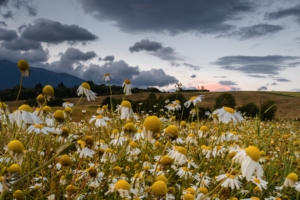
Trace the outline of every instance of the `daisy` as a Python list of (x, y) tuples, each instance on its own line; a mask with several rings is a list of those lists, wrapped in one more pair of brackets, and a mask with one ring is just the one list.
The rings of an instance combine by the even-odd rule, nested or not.
[(243, 119), (242, 115), (238, 112), (237, 112), (233, 109), (229, 107), (225, 107), (225, 106), (221, 108), (216, 110), (211, 114), (213, 115), (217, 115), (219, 120), (220, 121), (227, 124), (232, 120), (234, 123), (235, 125), (238, 122), (243, 121)]
[(108, 121), (111, 119), (107, 117), (103, 117), (102, 115), (98, 115), (96, 116), (91, 116), (93, 117), (89, 120), (89, 124), (90, 123), (95, 121), (95, 126), (98, 127), (104, 127), (102, 126), (106, 127), (107, 123), (106, 125), (106, 121)]
[(124, 92), (126, 96), (133, 94), (131, 93), (132, 87), (130, 80), (127, 79), (123, 82), (122, 87), (124, 87), (123, 93)]
[(228, 173), (224, 174), (223, 174), (216, 177), (217, 182), (218, 181), (222, 181), (221, 180), (224, 182), (220, 185), (223, 187), (227, 187), (226, 188), (230, 187), (231, 189), (235, 189), (235, 188), (239, 190), (241, 186), (241, 182), (238, 179), (238, 177)]
[(253, 174), (255, 171), (256, 177), (261, 178), (263, 174), (263, 170), (261, 166), (258, 162), (260, 158), (261, 154), (259, 149), (257, 147), (253, 146), (249, 146), (248, 148), (240, 150), (238, 150), (236, 154), (233, 158), (233, 160), (241, 164), (242, 173), (245, 178), (246, 176), (247, 181), (250, 181)]
[(204, 95), (200, 95), (198, 96), (192, 96), (188, 101), (184, 103), (184, 106), (188, 108), (191, 104), (192, 102), (194, 106), (198, 105), (196, 104), (202, 101)]
[(93, 100), (95, 100), (96, 96), (96, 92), (95, 94), (94, 92), (90, 90), (90, 86), (87, 82), (83, 82), (78, 88), (77, 91), (77, 95), (79, 96), (85, 94), (85, 97), (86, 95), (88, 101)]
[(19, 60), (18, 63), (18, 67), (22, 75), (22, 76), (26, 76), (29, 77), (30, 73), (30, 67), (27, 61), (25, 60)]
[(179, 168), (179, 169), (177, 173), (177, 175), (181, 178), (187, 179), (188, 178), (192, 176), (192, 174), (187, 167), (183, 167)]
[(92, 150), (87, 147), (84, 147), (80, 152), (80, 153), (79, 157), (82, 158), (87, 158), (88, 157), (93, 158), (93, 156), (95, 153), (96, 152)]
[(298, 175), (295, 173), (290, 173), (290, 175), (289, 173), (285, 179), (283, 186), (290, 187), (294, 187), (296, 183), (298, 180)]
[(28, 133), (34, 133), (38, 134), (43, 133), (43, 134), (47, 135), (50, 133), (48, 132), (53, 132), (53, 129), (48, 127), (44, 127), (43, 125), (39, 124), (34, 124), (36, 125), (32, 125), (27, 129)]
[(168, 156), (172, 158), (173, 160), (174, 158), (175, 163), (179, 165), (185, 164), (187, 160), (186, 153), (187, 155), (187, 151), (185, 147), (176, 146), (172, 146), (172, 150), (168, 150)]
[(109, 82), (113, 77), (113, 76), (107, 73), (107, 74), (104, 75), (102, 79), (103, 80), (106, 82)]
[(111, 148), (107, 148), (104, 153), (100, 161), (103, 162), (108, 162), (112, 163), (116, 161), (116, 156)]
[(266, 189), (267, 187), (268, 182), (261, 179), (262, 178), (257, 178), (253, 176), (250, 181), (254, 183), (254, 185), (255, 183), (257, 187), (258, 186), (262, 192), (262, 188)]
[(124, 100), (121, 104), (122, 105), (118, 105), (116, 110), (114, 111), (117, 112), (120, 114), (120, 119), (128, 119), (133, 115), (133, 111), (131, 105), (132, 104), (128, 101)]
[(74, 104), (69, 102), (65, 102), (61, 105), (66, 108), (69, 107), (74, 107)]
[(37, 117), (37, 116), (32, 113), (32, 111), (31, 107), (25, 104), (23, 104), (15, 111), (10, 115), (10, 119), (11, 123), (15, 123), (14, 122), (19, 126), (25, 127), (28, 124), (40, 124), (42, 123), (41, 119)]

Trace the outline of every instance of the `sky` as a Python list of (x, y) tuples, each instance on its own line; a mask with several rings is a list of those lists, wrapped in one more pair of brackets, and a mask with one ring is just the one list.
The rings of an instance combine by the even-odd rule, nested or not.
[(32, 67), (38, 67), (61, 73), (67, 73), (86, 80), (90, 80), (97, 84), (105, 83), (102, 79), (105, 74), (110, 73), (113, 77), (111, 84), (121, 85), (125, 79), (129, 79), (134, 87), (146, 88), (151, 87), (156, 87), (164, 91), (173, 90), (177, 83), (181, 83), (184, 89), (199, 89), (203, 87), (211, 91), (300, 91), (300, 0), (294, 0), (285, 1), (279, 0), (183, 0), (47, 0), (0, 0), (0, 59), (6, 59), (15, 62), (21, 59), (27, 60)]

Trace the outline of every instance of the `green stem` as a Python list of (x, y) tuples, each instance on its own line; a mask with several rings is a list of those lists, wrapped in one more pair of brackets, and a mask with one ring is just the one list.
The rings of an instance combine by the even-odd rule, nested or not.
[(70, 113), (71, 116), (72, 113), (78, 105), (80, 102), (83, 96), (83, 92), (80, 97), (80, 98), (77, 103), (74, 107)]
[(21, 73), (20, 84), (20, 85), (18, 93), (15, 104), (15, 111), (17, 107), (17, 104), (20, 94), (22, 87), (22, 82), (23, 76)]

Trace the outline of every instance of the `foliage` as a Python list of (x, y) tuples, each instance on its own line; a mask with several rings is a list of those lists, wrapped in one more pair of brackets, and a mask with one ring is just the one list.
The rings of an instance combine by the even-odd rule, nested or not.
[(258, 115), (259, 115), (260, 110), (259, 105), (258, 107), (255, 103), (251, 102), (252, 103), (249, 103), (237, 108), (237, 110), (241, 112), (243, 115), (245, 112), (245, 116), (253, 118), (257, 116)]
[(273, 100), (266, 100), (268, 101), (263, 102), (260, 107), (261, 111), (260, 116), (261, 120), (265, 121), (270, 120), (270, 121), (274, 119), (275, 115), (275, 113), (277, 110), (277, 106)]
[(214, 107), (215, 109), (220, 108), (224, 106), (228, 107), (235, 108), (236, 105), (236, 101), (234, 97), (231, 93), (223, 93), (221, 94), (217, 97), (217, 98), (215, 102), (215, 106)]

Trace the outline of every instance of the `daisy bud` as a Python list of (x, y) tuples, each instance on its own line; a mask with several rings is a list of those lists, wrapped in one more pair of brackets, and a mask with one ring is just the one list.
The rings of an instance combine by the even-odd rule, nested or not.
[(66, 191), (75, 193), (78, 189), (79, 191), (79, 188), (71, 184), (66, 187)]
[(124, 132), (134, 132), (135, 130), (134, 124), (132, 123), (126, 123), (124, 127)]
[(16, 153), (23, 153), (24, 147), (22, 143), (18, 140), (14, 140), (10, 142), (9, 143), (7, 146), (8, 150), (13, 152)]
[(14, 190), (13, 197), (16, 198), (18, 200), (24, 199), (24, 194), (22, 190), (16, 190), (15, 192)]
[(47, 85), (43, 88), (42, 93), (48, 101), (54, 96), (54, 90), (52, 86), (51, 85)]
[(22, 171), (21, 167), (17, 164), (12, 164), (9, 168), (8, 166), (8, 170), (7, 168), (8, 172), (12, 173), (16, 173), (20, 174)]
[(169, 187), (167, 192), (173, 194), (175, 194), (176, 190), (174, 187)]
[(85, 136), (85, 139), (84, 139), (87, 146), (92, 147), (94, 143), (94, 140), (92, 136)]
[(122, 168), (118, 166), (115, 166), (113, 169), (113, 171), (117, 173), (117, 174), (121, 174), (122, 170)]
[(163, 181), (156, 181), (151, 187), (152, 191), (155, 195), (162, 196), (166, 195), (167, 191), (167, 186), (165, 182)]
[(69, 134), (69, 129), (67, 127), (63, 127), (62, 129), (61, 136), (67, 138)]
[(63, 111), (61, 110), (56, 110), (53, 115), (56, 121), (59, 121), (57, 122), (61, 123), (65, 120)]
[(161, 175), (162, 176), (157, 176), (156, 179), (156, 181), (162, 181), (166, 183), (167, 183), (168, 180), (167, 179), (165, 176)]
[(208, 127), (205, 125), (204, 125), (200, 127), (200, 131), (204, 132), (203, 133), (208, 131)]
[(44, 106), (42, 110), (46, 112), (52, 113), (50, 112), (52, 112), (52, 108), (49, 106)]
[(174, 140), (178, 138), (178, 131), (179, 133), (177, 126), (173, 125), (170, 125), (165, 129), (164, 134), (165, 132), (165, 137), (168, 139)]
[(27, 76), (27, 78), (30, 74), (30, 67), (27, 61), (25, 60), (19, 60), (18, 63), (18, 67), (20, 71), (23, 76)]
[(208, 193), (208, 189), (205, 187), (199, 187), (198, 190), (200, 193), (207, 194)]
[(186, 121), (182, 121), (181, 120), (180, 125), (181, 128), (186, 127), (187, 123), (186, 125)]
[(17, 109), (23, 111), (32, 112), (32, 108), (29, 106), (25, 104), (22, 105)]
[(183, 195), (183, 200), (194, 200), (194, 198), (195, 200), (194, 195), (190, 194), (187, 194)]
[(167, 155), (166, 155), (162, 157), (159, 162), (161, 163), (159, 164), (166, 165), (172, 165), (174, 161), (172, 158)]
[(125, 180), (118, 180), (120, 181), (116, 182), (115, 187), (116, 190), (122, 189), (125, 190), (130, 190), (130, 184)]
[(61, 165), (66, 167), (67, 166), (71, 166), (72, 162), (72, 161), (68, 155), (62, 155), (60, 158), (59, 162)]
[(45, 105), (44, 104), (46, 100), (45, 97), (41, 94), (37, 96), (36, 100), (39, 106)]

